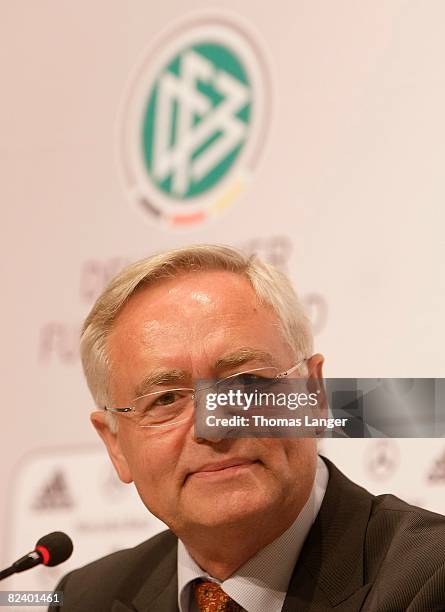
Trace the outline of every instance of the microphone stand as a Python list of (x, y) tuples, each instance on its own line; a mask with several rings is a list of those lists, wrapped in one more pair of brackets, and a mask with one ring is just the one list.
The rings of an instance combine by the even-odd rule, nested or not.
[(37, 551), (33, 551), (18, 560), (9, 567), (4, 570), (0, 571), (0, 581), (10, 576), (15, 573), (21, 572), (31, 568), (41, 563), (42, 563), (42, 557)]

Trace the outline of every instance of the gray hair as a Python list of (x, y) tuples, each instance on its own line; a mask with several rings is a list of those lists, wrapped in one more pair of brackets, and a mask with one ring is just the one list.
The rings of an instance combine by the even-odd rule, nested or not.
[[(282, 334), (297, 360), (309, 357), (313, 351), (313, 338), (310, 323), (298, 298), (289, 280), (283, 273), (254, 255), (248, 256), (231, 247), (220, 245), (207, 245), (203, 244), (180, 248), (160, 253), (132, 264), (124, 269), (111, 281), (97, 300), (86, 319), (82, 329), (80, 346), (83, 368), (90, 391), (99, 409), (110, 404), (109, 385), (111, 365), (107, 351), (107, 342), (109, 333), (118, 314), (134, 293), (151, 285), (156, 281), (173, 278), (182, 272), (217, 270), (224, 270), (239, 274), (248, 279), (260, 303), (271, 306), (279, 320)], [(110, 426), (115, 428), (115, 419), (113, 413), (108, 413)]]

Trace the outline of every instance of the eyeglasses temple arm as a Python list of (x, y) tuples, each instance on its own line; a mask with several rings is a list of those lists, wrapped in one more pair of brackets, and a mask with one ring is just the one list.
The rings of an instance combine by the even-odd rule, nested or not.
[(302, 360), (298, 362), (298, 363), (288, 370), (282, 373), (277, 375), (277, 378), (282, 378), (286, 377), (296, 371), (303, 363), (307, 361), (307, 358), (306, 358)]

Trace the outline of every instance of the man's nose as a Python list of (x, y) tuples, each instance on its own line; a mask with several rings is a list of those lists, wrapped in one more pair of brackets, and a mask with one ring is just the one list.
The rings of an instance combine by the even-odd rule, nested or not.
[(223, 435), (217, 435), (211, 431), (211, 428), (205, 426), (206, 414), (212, 414), (206, 410), (205, 400), (206, 392), (210, 388), (200, 389), (195, 387), (195, 392), (193, 395), (193, 421), (191, 425), (191, 434), (195, 442), (199, 444), (219, 444), (227, 437)]

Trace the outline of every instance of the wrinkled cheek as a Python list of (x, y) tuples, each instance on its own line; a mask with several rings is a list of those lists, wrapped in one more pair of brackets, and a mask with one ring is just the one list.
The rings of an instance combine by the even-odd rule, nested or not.
[(287, 456), (291, 458), (298, 463), (304, 463), (312, 459), (312, 458), (316, 453), (316, 442), (315, 438), (298, 438), (296, 439), (289, 439), (285, 440), (285, 451)]
[[(158, 516), (160, 513), (165, 514), (165, 509), (171, 508), (174, 503), (175, 493), (175, 482), (172, 470), (173, 467), (166, 463), (160, 463), (158, 458), (153, 457), (150, 453), (139, 459), (135, 467), (135, 475), (134, 482), (141, 498), (150, 511)], [(166, 519), (160, 516), (161, 520)]]
[(184, 436), (178, 428), (172, 430), (163, 432), (158, 431), (152, 435), (146, 431), (132, 437), (131, 441), (127, 439), (128, 445), (125, 450), (135, 485), (140, 496), (146, 507), (159, 518), (165, 522), (170, 519), (170, 513), (179, 505), (180, 485), (178, 474), (180, 459), (184, 444)]
[(139, 474), (137, 481), (135, 478), (135, 485), (142, 500), (147, 508), (154, 514), (165, 521), (165, 506), (171, 505), (171, 494), (168, 488), (167, 480), (162, 481), (162, 476), (160, 480), (153, 476), (147, 477), (147, 474)]

